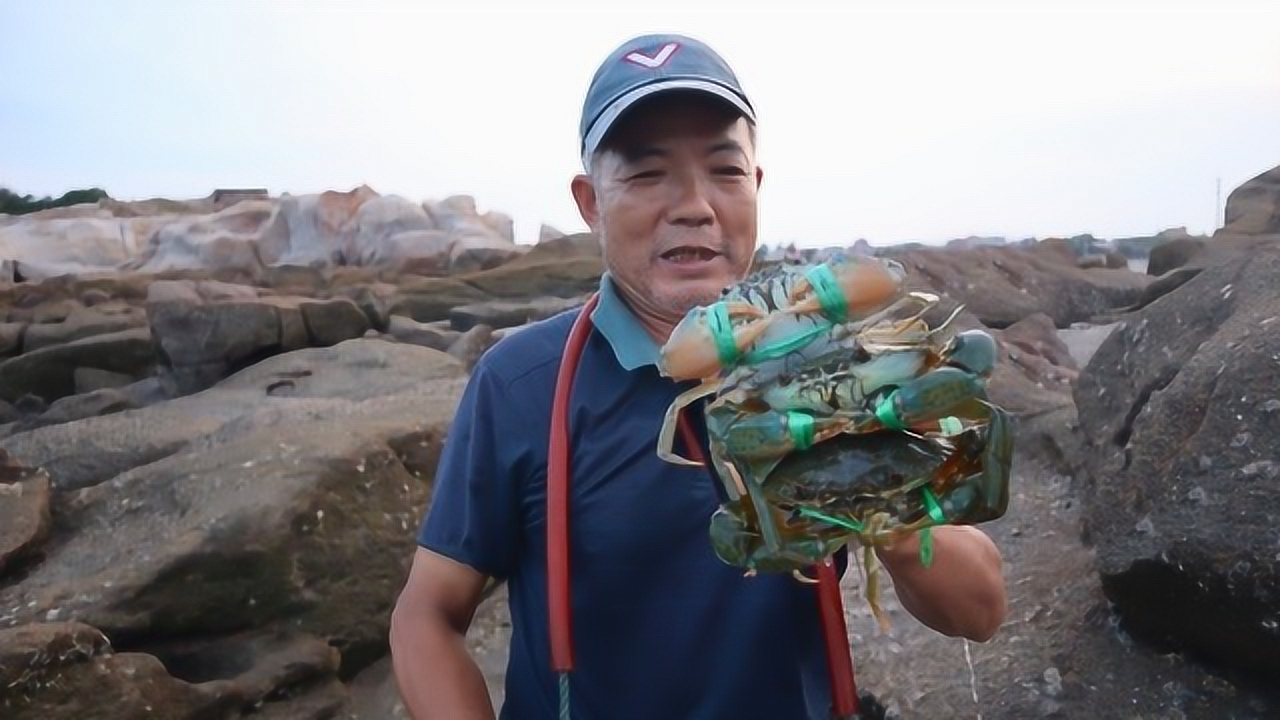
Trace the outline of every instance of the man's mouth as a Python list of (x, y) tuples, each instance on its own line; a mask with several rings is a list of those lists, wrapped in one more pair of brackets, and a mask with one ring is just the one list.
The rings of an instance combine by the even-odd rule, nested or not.
[(682, 246), (673, 249), (662, 254), (661, 257), (666, 260), (677, 263), (684, 263), (707, 262), (713, 260), (720, 254), (708, 248), (692, 246)]

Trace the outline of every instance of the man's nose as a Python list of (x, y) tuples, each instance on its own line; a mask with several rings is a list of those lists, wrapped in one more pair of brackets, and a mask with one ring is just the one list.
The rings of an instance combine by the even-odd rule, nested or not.
[(708, 225), (714, 223), (715, 215), (710, 199), (710, 188), (707, 178), (693, 172), (674, 177), (669, 218), (669, 222), (679, 225), (694, 226)]

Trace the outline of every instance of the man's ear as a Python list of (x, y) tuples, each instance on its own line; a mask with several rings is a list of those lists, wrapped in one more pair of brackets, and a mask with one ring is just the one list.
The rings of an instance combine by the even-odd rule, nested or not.
[(593, 232), (599, 232), (599, 210), (598, 197), (591, 179), (588, 175), (578, 174), (571, 180), (571, 192), (581, 217)]

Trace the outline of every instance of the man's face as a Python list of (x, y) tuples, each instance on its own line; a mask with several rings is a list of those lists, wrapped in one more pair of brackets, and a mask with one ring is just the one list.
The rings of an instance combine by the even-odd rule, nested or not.
[(593, 177), (580, 176), (573, 181), (573, 192), (583, 218), (601, 239), (605, 265), (633, 308), (650, 322), (675, 324), (693, 305), (713, 303), (723, 288), (736, 282), (749, 271), (755, 249), (757, 230), (757, 193), (763, 175), (755, 161), (754, 145), (747, 122), (717, 102), (692, 96), (663, 96), (631, 110), (609, 135), (607, 149), (594, 164)]

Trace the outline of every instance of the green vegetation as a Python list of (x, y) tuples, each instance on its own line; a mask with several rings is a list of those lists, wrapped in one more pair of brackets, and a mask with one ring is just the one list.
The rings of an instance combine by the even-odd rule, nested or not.
[(55, 199), (48, 197), (38, 199), (31, 195), (22, 196), (6, 188), (0, 187), (0, 214), (21, 215), (58, 207), (62, 207), (85, 203), (96, 203), (101, 200), (109, 198), (108, 194), (102, 189), (94, 188), (68, 191), (59, 198)]

